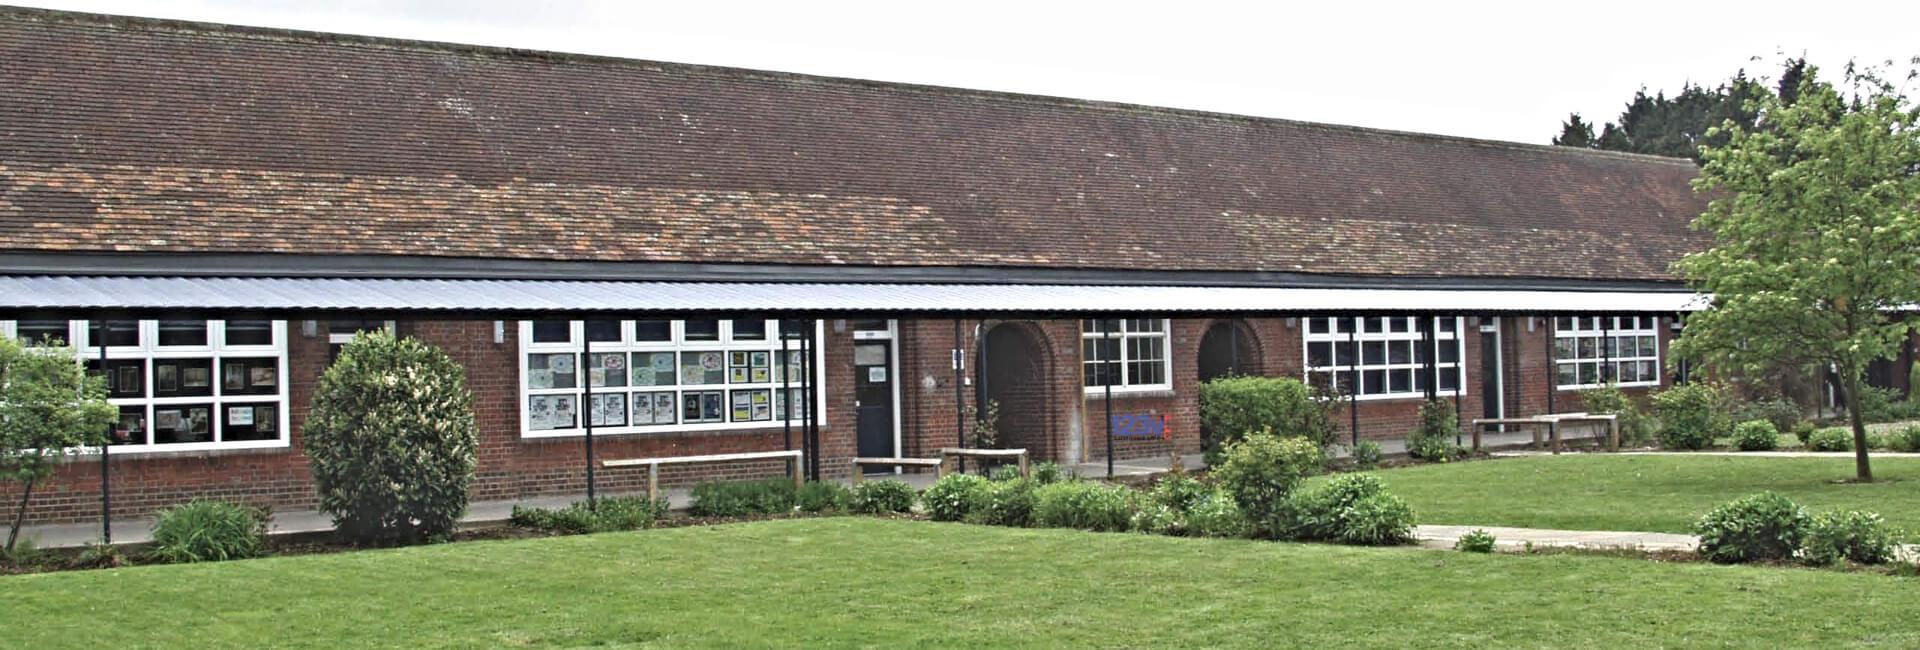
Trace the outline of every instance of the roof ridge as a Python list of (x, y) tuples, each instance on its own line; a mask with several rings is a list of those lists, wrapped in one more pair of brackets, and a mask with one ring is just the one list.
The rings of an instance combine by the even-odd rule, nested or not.
[(1595, 156), (1640, 162), (1695, 166), (1691, 159), (1662, 156), (1371, 127), (1084, 98), (768, 70), (452, 42), (160, 18), (0, 5), (0, 17), (34, 22), (89, 25), (120, 29), (128, 28), (188, 34), (209, 32), (251, 38), (294, 40), (323, 44), (378, 46), (418, 50), (423, 52), (562, 61), (596, 62), (827, 85), (835, 85), (1007, 101), (1068, 108), (1094, 109), (1134, 115), (1160, 115), (1223, 122), (1281, 125), (1325, 131), (1414, 139), (1562, 155)]

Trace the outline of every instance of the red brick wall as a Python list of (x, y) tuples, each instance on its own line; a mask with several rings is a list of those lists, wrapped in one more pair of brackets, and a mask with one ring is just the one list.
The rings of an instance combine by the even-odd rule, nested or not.
[[(289, 333), (291, 449), (114, 456), (111, 465), (115, 516), (141, 515), (200, 495), (287, 509), (313, 508), (316, 501), (299, 435), (315, 383), (327, 361), (326, 337), (301, 337), (297, 321)], [(473, 498), (487, 500), (584, 493), (585, 444), (581, 437), (526, 439), (519, 437), (517, 322), (506, 321), (504, 343), (493, 343), (493, 321), (425, 321), (400, 323), (401, 332), (439, 346), (467, 369), (481, 440)], [(968, 366), (959, 381), (962, 404), (978, 402), (979, 335), (1005, 327), (1030, 341), (1046, 356), (1033, 367), (1038, 380), (1023, 391), (999, 393), (1005, 405), (999, 427), (1004, 441), (1031, 447), (1039, 460), (1096, 461), (1105, 457), (1106, 410), (1102, 392), (1083, 391), (1079, 320), (1011, 321), (967, 319), (959, 322)], [(949, 359), (955, 342), (953, 319), (899, 320), (898, 330), (901, 455), (927, 457), (956, 442), (955, 376)], [(1171, 416), (1173, 440), (1120, 438), (1113, 441), (1116, 458), (1158, 457), (1199, 451), (1198, 346), (1214, 319), (1173, 319), (1169, 345), (1172, 390), (1151, 393), (1115, 392), (1112, 411), (1118, 415)], [(822, 473), (845, 477), (856, 448), (851, 334), (845, 325), (826, 320), (823, 345), (826, 406), (822, 413)], [(1545, 413), (1550, 369), (1546, 359), (1549, 331), (1538, 319), (1530, 332), (1527, 317), (1500, 318), (1507, 416)], [(760, 430), (596, 436), (596, 457), (603, 459), (773, 450), (783, 448), (784, 432), (777, 426)], [(99, 462), (83, 457), (36, 488), (28, 519), (37, 523), (95, 520), (99, 511)], [(1300, 319), (1243, 319), (1242, 368), (1271, 376), (1303, 377)], [(1415, 425), (1419, 398), (1359, 401), (1360, 438), (1381, 440), (1402, 438)], [(699, 480), (778, 475), (785, 470), (777, 463), (667, 467), (661, 480), (668, 485), (685, 485)], [(1478, 329), (1471, 319), (1463, 329), (1467, 376), (1461, 401), (1464, 421), (1481, 413), (1481, 365)], [(597, 486), (608, 493), (644, 489), (644, 469), (599, 471)], [(1577, 391), (1554, 391), (1555, 411), (1582, 409)], [(1351, 416), (1342, 412), (1337, 437), (1349, 440)], [(0, 492), (0, 503), (14, 503), (19, 488), (10, 485)], [(1671, 335), (1664, 317), (1659, 328), (1664, 353)], [(801, 448), (801, 430), (795, 426), (792, 445)]]

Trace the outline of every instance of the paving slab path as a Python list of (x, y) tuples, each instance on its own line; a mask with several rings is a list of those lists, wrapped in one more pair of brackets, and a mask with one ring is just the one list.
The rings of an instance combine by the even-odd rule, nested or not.
[(1416, 527), (1415, 536), (1421, 546), (1433, 548), (1451, 548), (1463, 535), (1476, 530), (1482, 530), (1495, 536), (1497, 549), (1508, 551), (1524, 551), (1528, 546), (1593, 550), (1693, 551), (1698, 545), (1698, 537), (1690, 535), (1665, 533), (1615, 531), (1582, 531), (1486, 526), (1436, 525), (1421, 525)]

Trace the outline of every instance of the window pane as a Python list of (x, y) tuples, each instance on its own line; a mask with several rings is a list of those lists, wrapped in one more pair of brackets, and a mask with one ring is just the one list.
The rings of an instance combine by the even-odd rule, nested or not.
[(1381, 317), (1368, 317), (1363, 320), (1363, 333), (1380, 333), (1385, 331), (1385, 318)]
[(119, 406), (119, 420), (114, 430), (112, 444), (121, 445), (143, 445), (148, 443), (148, 426), (145, 406), (124, 406)]
[(1324, 342), (1311, 342), (1307, 344), (1307, 365), (1314, 367), (1324, 367), (1332, 364), (1332, 343)]
[(1391, 332), (1407, 332), (1411, 331), (1411, 323), (1413, 319), (1401, 317), (1390, 318), (1388, 322)]
[(1574, 358), (1574, 351), (1575, 339), (1569, 338), (1559, 338), (1555, 340), (1555, 358), (1558, 360), (1566, 360)]
[(631, 357), (629, 377), (632, 386), (671, 386), (676, 384), (675, 352), (635, 352)]
[(1412, 371), (1407, 369), (1391, 371), (1388, 376), (1390, 381), (1389, 388), (1390, 392), (1407, 392), (1411, 390), (1412, 376)]
[(588, 320), (584, 325), (586, 340), (593, 342), (621, 342), (620, 321), (602, 320)]
[(810, 334), (811, 327), (809, 321), (798, 319), (787, 319), (781, 321), (781, 331), (784, 338), (794, 339), (807, 338)]
[(589, 385), (594, 388), (615, 387), (623, 387), (627, 385), (627, 353), (594, 353), (589, 364)]
[(1383, 394), (1386, 390), (1386, 370), (1368, 370), (1362, 372), (1362, 395)]
[(1573, 319), (1570, 317), (1562, 316), (1556, 318), (1556, 328), (1561, 331), (1573, 330)]
[[(227, 358), (222, 360), (220, 379), (222, 395), (274, 395), (280, 391), (277, 360), (272, 358), (241, 359)], [(183, 369), (182, 388), (187, 389), (200, 385), (203, 380), (197, 376), (198, 368)], [(163, 364), (170, 362), (156, 362), (156, 391), (165, 389)]]
[(719, 319), (689, 319), (684, 321), (684, 340), (691, 341), (713, 341), (719, 339)]
[(44, 341), (53, 341), (55, 345), (64, 345), (69, 337), (68, 322), (63, 320), (24, 320), (16, 322), (16, 339), (30, 345), (39, 344)]
[(208, 345), (208, 321), (174, 320), (160, 320), (158, 324), (158, 346), (192, 346), (196, 347)]
[(1352, 342), (1342, 341), (1334, 344), (1336, 364), (1342, 366), (1351, 366), (1355, 364), (1355, 344)]
[(1414, 346), (1414, 342), (1410, 341), (1394, 341), (1389, 344), (1389, 354), (1388, 363), (1397, 364), (1403, 364), (1412, 363)]
[(279, 439), (278, 404), (223, 404), (220, 413), (222, 425), (221, 441), (251, 441), (274, 440)]
[[(213, 395), (212, 380), (212, 359), (168, 359), (156, 360), (154, 364), (153, 395), (157, 397), (196, 397)], [(268, 387), (277, 392), (277, 377), (270, 373), (265, 378)], [(248, 386), (243, 383), (230, 389), (239, 392), (246, 392)], [(236, 360), (222, 364), (228, 366), (244, 366), (245, 362)], [(241, 378), (245, 379), (246, 375), (241, 373)]]
[(1641, 381), (1657, 381), (1660, 377), (1657, 361), (1640, 361), (1638, 364), (1640, 369), (1639, 374)]
[(213, 441), (212, 424), (213, 406), (205, 404), (194, 405), (172, 405), (155, 407), (154, 431), (154, 444), (181, 444)]
[(1639, 356), (1648, 357), (1654, 357), (1658, 355), (1657, 339), (1653, 336), (1640, 336), (1638, 345), (1639, 351)]
[(1377, 341), (1362, 342), (1362, 363), (1366, 365), (1375, 365), (1384, 364), (1386, 356), (1385, 351), (1386, 343)]
[(1438, 389), (1442, 392), (1451, 393), (1456, 391), (1458, 387), (1458, 373), (1454, 371), (1449, 370), (1438, 373), (1439, 384)]
[(570, 330), (570, 322), (561, 320), (532, 321), (532, 342), (537, 343), (565, 343), (571, 341)]
[(224, 323), (225, 339), (225, 345), (236, 346), (244, 345), (255, 346), (272, 345), (272, 336), (271, 321), (265, 320), (231, 320)]
[(643, 342), (663, 342), (671, 340), (671, 321), (663, 319), (634, 320), (635, 334), (635, 340)]
[(1456, 318), (1440, 318), (1437, 322), (1439, 332), (1451, 333), (1454, 332), (1458, 323)]
[(1438, 363), (1445, 364), (1451, 364), (1458, 363), (1460, 347), (1458, 343), (1453, 341), (1445, 341), (1438, 346), (1439, 354), (1438, 359)]
[(1574, 385), (1579, 383), (1575, 364), (1567, 363), (1561, 363), (1557, 365), (1557, 383), (1560, 385)]
[(534, 431), (576, 428), (577, 396), (569, 394), (561, 395), (535, 395), (529, 397), (528, 428)]
[(1330, 332), (1331, 328), (1330, 319), (1322, 318), (1312, 318), (1307, 319), (1308, 327), (1310, 333), (1321, 334)]
[(1157, 362), (1132, 362), (1128, 364), (1129, 379), (1129, 385), (1152, 385), (1164, 383), (1164, 379), (1161, 372), (1163, 366)]
[(765, 340), (767, 336), (767, 321), (763, 319), (741, 319), (732, 321), (732, 338), (736, 340)]
[(576, 356), (570, 352), (558, 354), (528, 354), (528, 370), (527, 385), (529, 389), (539, 390), (550, 389), (572, 389), (578, 387), (575, 364)]
[[(116, 347), (132, 347), (140, 345), (138, 321), (127, 320), (119, 321), (104, 321), (105, 332), (104, 337), (106, 345)], [(87, 324), (92, 345), (99, 345), (100, 333), (92, 329), (94, 323)]]
[(704, 352), (684, 352), (680, 354), (680, 383), (687, 385), (721, 384), (725, 382), (724, 353), (719, 351), (706, 351)]
[(676, 423), (676, 405), (675, 394), (671, 392), (658, 392), (654, 393), (633, 393), (631, 401), (631, 424), (635, 426), (670, 424)]
[(1335, 319), (1336, 330), (1340, 333), (1346, 333), (1354, 331), (1356, 319), (1349, 317)]
[(1577, 358), (1584, 359), (1593, 359), (1599, 356), (1597, 348), (1597, 338), (1589, 337), (1583, 337), (1577, 340)]
[(1413, 391), (1417, 392), (1424, 393), (1428, 387), (1430, 375), (1423, 370), (1414, 373), (1414, 382)]

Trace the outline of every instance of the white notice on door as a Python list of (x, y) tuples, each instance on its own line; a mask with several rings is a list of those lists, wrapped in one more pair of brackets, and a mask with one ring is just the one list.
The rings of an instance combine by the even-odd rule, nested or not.
[(887, 368), (883, 366), (876, 366), (868, 368), (868, 379), (870, 383), (885, 383), (887, 380)]

